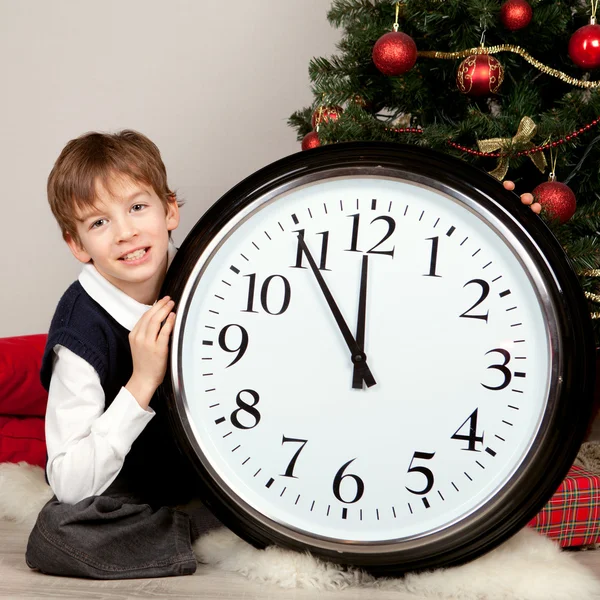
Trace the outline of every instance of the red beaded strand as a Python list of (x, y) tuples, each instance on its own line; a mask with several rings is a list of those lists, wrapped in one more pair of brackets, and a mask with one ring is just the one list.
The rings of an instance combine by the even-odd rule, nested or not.
[(422, 134), (423, 130), (419, 128), (386, 128), (385, 131), (390, 131), (396, 133), (415, 133)]
[(473, 150), (449, 140), (448, 139), (448, 144), (455, 148), (472, 155), (498, 158), (512, 156), (527, 156), (534, 153), (554, 148), (567, 142), (587, 131), (600, 123), (600, 116), (595, 120), (579, 129), (562, 139), (555, 142), (551, 142), (541, 146), (518, 152), (514, 155), (506, 152), (487, 153), (480, 151)]

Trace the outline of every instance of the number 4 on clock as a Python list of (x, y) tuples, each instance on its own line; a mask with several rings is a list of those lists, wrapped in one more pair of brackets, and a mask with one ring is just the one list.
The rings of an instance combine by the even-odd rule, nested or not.
[[(463, 423), (450, 439), (454, 439), (468, 442), (468, 447), (462, 450), (480, 452), (475, 448), (477, 442), (483, 444), (484, 436), (484, 431), (479, 438), (477, 435), (477, 427), (478, 409), (475, 410)], [(468, 435), (458, 433), (467, 425), (468, 422)]]

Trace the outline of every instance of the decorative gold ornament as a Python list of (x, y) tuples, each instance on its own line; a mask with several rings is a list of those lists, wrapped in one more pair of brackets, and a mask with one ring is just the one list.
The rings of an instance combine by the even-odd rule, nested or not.
[(474, 54), (496, 54), (502, 52), (512, 52), (518, 54), (537, 69), (546, 74), (557, 78), (566, 83), (576, 87), (587, 88), (596, 88), (600, 87), (600, 81), (585, 81), (574, 78), (556, 69), (550, 68), (534, 58), (519, 46), (509, 45), (505, 44), (496, 46), (472, 48), (458, 52), (418, 51), (418, 56), (425, 58), (450, 59), (464, 58)]
[[(506, 151), (514, 147), (521, 149), (526, 149), (533, 148), (534, 144), (530, 141), (535, 135), (537, 128), (533, 120), (529, 117), (525, 115), (520, 122), (516, 135), (512, 138), (495, 138), (484, 140), (479, 140), (477, 143), (480, 151), (487, 154), (499, 150)], [(508, 171), (510, 159), (508, 155), (499, 157), (497, 168), (488, 173), (502, 182)], [(543, 152), (529, 154), (529, 157), (538, 169), (544, 174), (547, 164), (545, 156)]]

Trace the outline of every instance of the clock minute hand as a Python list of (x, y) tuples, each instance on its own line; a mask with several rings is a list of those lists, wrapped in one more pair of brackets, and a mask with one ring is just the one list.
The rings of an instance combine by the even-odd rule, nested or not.
[[(364, 254), (362, 260), (358, 313), (356, 335), (356, 341), (360, 349), (364, 354), (365, 342), (366, 307), (367, 291), (368, 261), (368, 255)], [(353, 381), (352, 385), (353, 389), (363, 389), (363, 374), (361, 370), (361, 366), (355, 362), (353, 373)]]
[(366, 362), (366, 356), (354, 338), (339, 309), (306, 244), (303, 237), (302, 233), (298, 233), (298, 239), (301, 247), (306, 256), (312, 271), (316, 278), (320, 288), (324, 295), (328, 305), (341, 332), (352, 355), (352, 362), (356, 365), (358, 364), (362, 379), (363, 379), (368, 387), (375, 386), (376, 382)]

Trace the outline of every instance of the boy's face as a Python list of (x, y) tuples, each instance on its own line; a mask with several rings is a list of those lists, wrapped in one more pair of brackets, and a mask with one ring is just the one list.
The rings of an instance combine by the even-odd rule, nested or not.
[(92, 261), (97, 270), (111, 283), (139, 302), (151, 304), (155, 301), (166, 272), (169, 235), (179, 224), (179, 212), (176, 200), (169, 201), (166, 212), (163, 203), (152, 188), (125, 177), (113, 177), (108, 188), (97, 182), (96, 189), (96, 201), (93, 208), (77, 213), (77, 232), (81, 242), (77, 242), (67, 235), (66, 240), (74, 256), (84, 264)]

